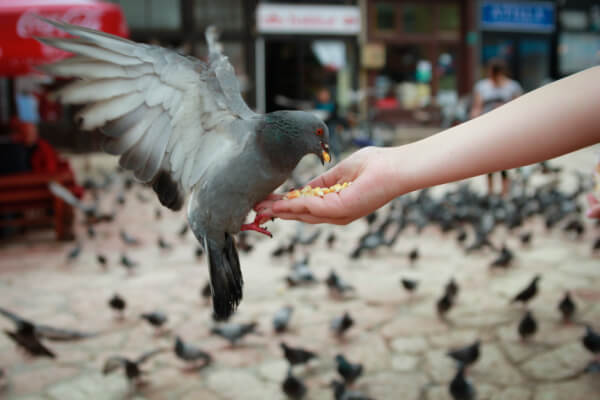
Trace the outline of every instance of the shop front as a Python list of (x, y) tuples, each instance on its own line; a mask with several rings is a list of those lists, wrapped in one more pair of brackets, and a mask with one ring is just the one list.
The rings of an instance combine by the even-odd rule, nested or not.
[[(552, 80), (553, 75), (552, 71), (556, 13), (554, 2), (520, 2), (512, 0), (508, 2), (492, 1), (481, 1), (479, 5), (479, 24), (481, 35), (480, 66), (484, 67), (492, 58), (502, 58), (507, 64), (511, 77), (519, 82), (525, 91), (532, 90)], [(483, 68), (480, 75), (484, 75)]]
[(475, 44), (474, 19), (473, 12), (475, 7), (472, 1), (403, 1), (369, 0), (367, 8), (367, 47), (379, 46), (383, 54), (380, 58), (381, 62), (377, 65), (366, 60), (363, 65), (367, 70), (367, 84), (372, 90), (371, 107), (380, 118), (410, 123), (418, 121), (422, 123), (436, 124), (440, 122), (440, 109), (446, 105), (455, 104), (460, 96), (469, 92), (473, 82), (473, 71)]
[(321, 108), (325, 111), (343, 111), (352, 103), (352, 95), (357, 86), (358, 38), (361, 27), (360, 11), (357, 6), (344, 4), (314, 5), (265, 3), (258, 3), (256, 14), (258, 36), (255, 49), (256, 99), (257, 111), (266, 112), (287, 108), (317, 109)]

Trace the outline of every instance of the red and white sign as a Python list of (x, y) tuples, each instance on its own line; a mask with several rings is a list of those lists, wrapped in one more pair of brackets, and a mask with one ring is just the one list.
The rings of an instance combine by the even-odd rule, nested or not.
[(360, 32), (361, 24), (360, 7), (350, 6), (302, 5), (274, 4), (260, 3), (257, 9), (257, 26), (260, 33), (306, 34), (356, 35)]

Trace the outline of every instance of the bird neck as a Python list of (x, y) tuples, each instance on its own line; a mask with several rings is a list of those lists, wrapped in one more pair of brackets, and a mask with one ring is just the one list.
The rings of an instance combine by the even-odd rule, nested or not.
[(289, 171), (291, 172), (302, 158), (307, 152), (302, 145), (301, 132), (292, 124), (284, 119), (271, 116), (267, 114), (262, 125), (258, 129), (257, 139), (260, 147), (266, 156), (278, 170)]

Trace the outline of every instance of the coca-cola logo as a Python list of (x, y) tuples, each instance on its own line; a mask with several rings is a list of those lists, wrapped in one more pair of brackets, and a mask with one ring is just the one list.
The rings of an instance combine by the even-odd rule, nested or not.
[(45, 22), (38, 17), (42, 16), (49, 19), (97, 30), (101, 29), (101, 24), (102, 10), (87, 8), (74, 8), (59, 12), (46, 12), (40, 11), (34, 8), (27, 11), (20, 16), (17, 23), (17, 34), (23, 38), (28, 38), (38, 36), (66, 36), (64, 32)]

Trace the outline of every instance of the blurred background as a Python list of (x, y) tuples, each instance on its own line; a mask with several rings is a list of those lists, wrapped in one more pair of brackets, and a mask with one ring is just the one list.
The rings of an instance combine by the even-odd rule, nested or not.
[[(592, 400), (600, 397), (598, 382), (600, 339), (599, 223), (585, 219), (585, 195), (593, 190), (598, 146), (539, 164), (406, 195), (348, 226), (313, 226), (283, 221), (268, 222), (274, 240), (253, 233), (237, 235), (245, 281), (244, 300), (231, 322), (212, 321), (207, 267), (202, 248), (186, 229), (185, 214), (161, 208), (152, 190), (118, 167), (116, 159), (100, 152), (100, 133), (79, 132), (72, 119), (78, 109), (55, 102), (50, 93), (66, 81), (41, 74), (35, 67), (67, 56), (35, 42), (34, 37), (64, 35), (38, 19), (38, 15), (169, 48), (206, 61), (205, 29), (212, 24), (219, 29), (223, 50), (234, 67), (247, 105), (261, 113), (293, 108), (314, 112), (330, 126), (334, 162), (367, 145), (390, 146), (413, 142), (470, 119), (528, 91), (600, 63), (600, 5), (598, 1), (400, 0), (260, 1), (252, 0), (0, 0), (0, 326), (8, 334), (0, 336), (0, 399), (185, 399), (368, 398), (387, 399)], [(300, 187), (324, 169), (308, 156), (281, 190)], [(482, 84), (495, 79), (512, 83), (515, 91), (506, 99), (488, 98)], [(308, 365), (279, 348), (281, 342), (315, 352)], [(446, 352), (471, 345), (466, 362), (462, 352), (448, 357)], [(334, 356), (345, 354), (350, 366)], [(175, 346), (177, 336), (187, 344)]]

